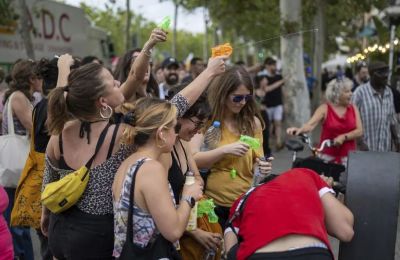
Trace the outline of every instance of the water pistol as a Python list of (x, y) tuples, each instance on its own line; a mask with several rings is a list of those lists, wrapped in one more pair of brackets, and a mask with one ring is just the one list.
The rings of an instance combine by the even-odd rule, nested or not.
[(218, 217), (215, 212), (214, 209), (216, 207), (214, 203), (213, 199), (203, 199), (198, 202), (197, 211), (197, 217), (200, 218), (204, 216), (204, 214), (206, 214), (210, 223), (218, 223)]
[(212, 57), (224, 56), (228, 56), (232, 54), (233, 50), (232, 46), (228, 43), (224, 43), (226, 44), (216, 46), (211, 49), (212, 51)]
[(162, 21), (158, 24), (158, 27), (162, 29), (163, 31), (167, 32), (169, 30), (171, 22), (171, 20), (170, 16), (165, 16), (167, 17), (164, 17)]
[(247, 144), (248, 145), (254, 150), (258, 149), (261, 145), (259, 140), (258, 138), (254, 138), (246, 135), (241, 135), (240, 137), (240, 141)]

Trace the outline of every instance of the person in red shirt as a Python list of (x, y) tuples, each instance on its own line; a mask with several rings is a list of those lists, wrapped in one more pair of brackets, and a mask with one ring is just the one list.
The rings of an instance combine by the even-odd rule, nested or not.
[(354, 219), (352, 213), (332, 195), (333, 191), (327, 183), (332, 182), (332, 180), (323, 179), (313, 171), (305, 168), (294, 168), (280, 175), (269, 177), (265, 183), (255, 188), (247, 198), (239, 215), (232, 219), (232, 217), (240, 206), (242, 197), (233, 204), (230, 213), (232, 225), (225, 232), (225, 249), (228, 253), (228, 259), (248, 260), (265, 259), (330, 260), (334, 259), (327, 235), (332, 235), (343, 241), (350, 241), (354, 235), (353, 226)]
[(341, 79), (335, 79), (330, 82), (327, 87), (326, 94), (327, 103), (319, 106), (310, 120), (300, 128), (294, 127), (287, 128), (287, 133), (293, 135), (310, 132), (322, 121), (322, 130), (320, 140), (321, 144), (325, 139), (330, 139), (334, 140), (335, 147), (328, 147), (323, 150), (320, 157), (330, 162), (340, 163), (346, 165), (349, 151), (356, 150), (356, 144), (355, 140), (363, 135), (362, 124), (359, 111), (356, 106), (350, 103), (352, 93), (351, 90), (353, 85), (352, 81), (346, 78)]

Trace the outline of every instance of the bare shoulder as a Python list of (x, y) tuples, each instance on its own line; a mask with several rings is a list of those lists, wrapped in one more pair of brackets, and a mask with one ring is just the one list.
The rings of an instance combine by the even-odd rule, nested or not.
[(53, 162), (57, 161), (60, 155), (59, 146), (58, 148), (59, 140), (59, 136), (57, 135), (52, 135), (49, 140), (46, 150), (46, 154), (51, 161)]
[(15, 107), (20, 107), (21, 105), (25, 106), (30, 103), (29, 102), (28, 98), (20, 91), (16, 91), (11, 95), (13, 95), (12, 100), (11, 106), (12, 104), (13, 108)]
[(254, 117), (254, 121), (255, 123), (256, 129), (262, 129), (262, 125), (260, 120), (258, 119), (260, 118)]

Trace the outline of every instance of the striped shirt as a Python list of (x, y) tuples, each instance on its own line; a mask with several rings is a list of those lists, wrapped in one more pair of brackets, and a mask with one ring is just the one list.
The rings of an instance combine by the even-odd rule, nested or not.
[(393, 100), (393, 94), (390, 89), (386, 86), (382, 96), (380, 93), (373, 89), (369, 82), (358, 87), (353, 94), (352, 101), (359, 109), (363, 127), (363, 140), (365, 144), (367, 144), (370, 151), (391, 151), (391, 133), (390, 126), (396, 123)]

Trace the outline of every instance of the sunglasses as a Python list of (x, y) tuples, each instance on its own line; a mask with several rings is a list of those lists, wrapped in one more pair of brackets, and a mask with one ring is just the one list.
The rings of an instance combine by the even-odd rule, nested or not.
[(204, 127), (204, 122), (202, 121), (196, 121), (190, 118), (186, 118), (193, 123), (195, 127), (195, 129), (200, 129)]
[(385, 68), (380, 69), (376, 70), (375, 69), (374, 74), (378, 74), (377, 75), (382, 77), (383, 76), (387, 76), (389, 73), (389, 69)]
[(253, 96), (250, 94), (248, 95), (232, 95), (232, 101), (235, 103), (240, 103), (244, 98), (245, 102), (247, 102), (252, 99)]

